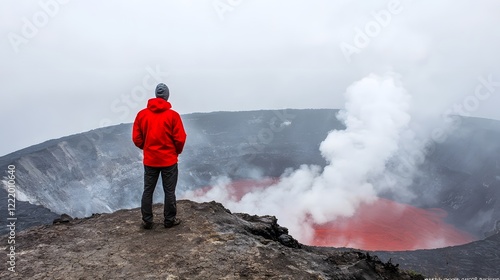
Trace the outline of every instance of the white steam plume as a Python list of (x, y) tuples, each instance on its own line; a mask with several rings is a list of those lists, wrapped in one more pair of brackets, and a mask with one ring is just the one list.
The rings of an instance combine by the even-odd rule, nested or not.
[(345, 92), (346, 102), (345, 108), (338, 117), (346, 123), (346, 129), (341, 131), (331, 131), (319, 147), (328, 164), (322, 171), (320, 167), (303, 165), (297, 170), (290, 170), (281, 176), (279, 182), (267, 188), (258, 188), (244, 195), (239, 201), (230, 195), (228, 188), (230, 181), (222, 178), (216, 181), (214, 187), (200, 198), (191, 193), (190, 198), (199, 201), (216, 200), (222, 203), (232, 211), (263, 215), (276, 215), (280, 224), (289, 228), (291, 234), (304, 243), (308, 243), (313, 234), (312, 225), (326, 223), (338, 217), (348, 217), (353, 215), (360, 204), (374, 202), (377, 198), (377, 190), (383, 188), (372, 185), (384, 174), (388, 161), (397, 154), (401, 138), (411, 119), (409, 114), (411, 97), (401, 85), (395, 75), (378, 76), (371, 75), (350, 86)]

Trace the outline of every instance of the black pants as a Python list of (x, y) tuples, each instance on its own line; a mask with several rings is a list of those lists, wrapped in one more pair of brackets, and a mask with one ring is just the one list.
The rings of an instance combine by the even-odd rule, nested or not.
[(156, 167), (144, 166), (145, 171), (144, 176), (144, 190), (141, 202), (142, 220), (148, 223), (153, 223), (153, 213), (152, 209), (153, 195), (160, 173), (162, 177), (162, 183), (165, 196), (164, 201), (164, 223), (169, 224), (173, 222), (176, 217), (177, 212), (176, 203), (176, 197), (175, 193), (178, 176), (178, 165), (177, 164), (167, 167)]

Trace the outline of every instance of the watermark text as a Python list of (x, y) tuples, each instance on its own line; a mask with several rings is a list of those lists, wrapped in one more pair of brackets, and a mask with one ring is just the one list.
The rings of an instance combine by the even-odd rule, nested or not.
[(16, 224), (17, 220), (16, 213), (16, 174), (15, 176), (16, 168), (14, 165), (9, 165), (7, 171), (7, 190), (8, 194), (7, 201), (8, 207), (7, 226), (9, 230), (7, 242), (7, 252), (8, 250), (7, 259), (7, 266), (9, 271), (15, 272), (16, 264)]

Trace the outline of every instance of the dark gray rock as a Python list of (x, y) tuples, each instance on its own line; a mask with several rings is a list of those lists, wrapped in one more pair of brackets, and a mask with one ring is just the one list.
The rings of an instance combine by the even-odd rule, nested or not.
[(72, 220), (74, 219), (70, 216), (66, 214), (62, 214), (59, 218), (55, 219), (54, 218), (53, 224), (57, 224), (68, 223)]
[(399, 263), (401, 268), (420, 272), (432, 276), (444, 278), (464, 278), (481, 277), (487, 279), (488, 277), (493, 278), (499, 278), (500, 274), (500, 233), (497, 233), (485, 239), (460, 246), (451, 247), (429, 250), (421, 250), (405, 252), (375, 252), (381, 259), (386, 261), (390, 260)]

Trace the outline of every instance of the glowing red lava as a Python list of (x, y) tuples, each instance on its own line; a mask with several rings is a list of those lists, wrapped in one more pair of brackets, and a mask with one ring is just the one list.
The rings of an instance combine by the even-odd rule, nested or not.
[(471, 242), (475, 240), (471, 235), (457, 229), (443, 220), (447, 214), (443, 209), (423, 209), (385, 199), (378, 199), (375, 203), (361, 205), (353, 217), (347, 218), (339, 218), (332, 222), (314, 227), (315, 235), (312, 245), (320, 246), (347, 247), (369, 250), (399, 251), (421, 249), (429, 249), (460, 245)]
[[(474, 237), (467, 233), (459, 230), (452, 225), (445, 223), (444, 218), (448, 215), (443, 209), (423, 209), (389, 200), (380, 198), (373, 203), (361, 205), (353, 216), (348, 218), (340, 218), (328, 223), (314, 226), (314, 238), (309, 245), (331, 247), (346, 247), (367, 250), (400, 251), (422, 249), (429, 249), (460, 245), (475, 241)], [(262, 181), (242, 180), (233, 182), (228, 189), (233, 199), (240, 200), (243, 195), (255, 189), (270, 186), (278, 180), (272, 179)], [(202, 192), (208, 191), (205, 187)]]

